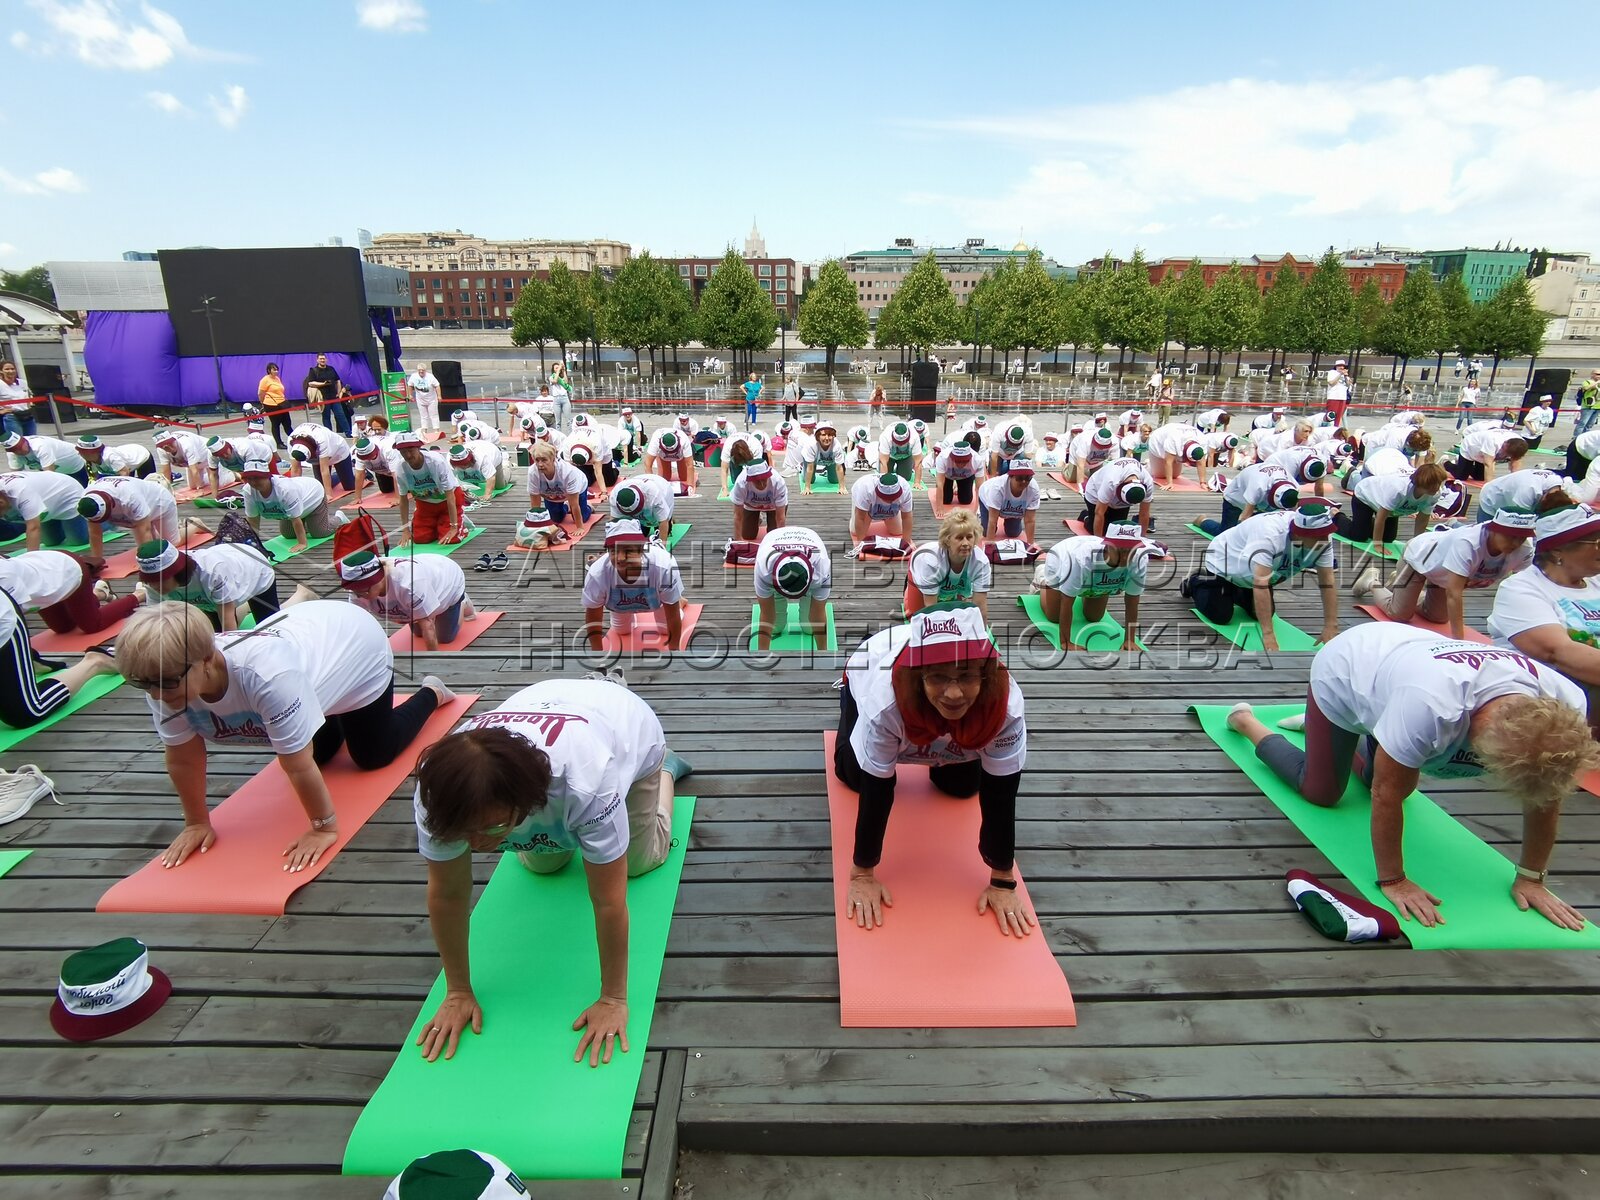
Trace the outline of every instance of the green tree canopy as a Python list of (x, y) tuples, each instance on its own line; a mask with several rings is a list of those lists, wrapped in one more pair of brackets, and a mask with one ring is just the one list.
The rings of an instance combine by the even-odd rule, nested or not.
[(55, 306), (55, 298), (47, 269), (42, 265), (38, 265), (19, 272), (0, 271), (0, 291), (7, 291), (32, 297), (51, 306)]
[[(1018, 269), (1014, 260), (1007, 258), (986, 274), (980, 282), (983, 307), (981, 316), (982, 334), (986, 343), (1003, 355), (1019, 345), (1019, 316), (1017, 302)], [(974, 298), (969, 296), (968, 305), (972, 304)]]
[(637, 366), (641, 349), (665, 343), (654, 340), (659, 336), (661, 295), (658, 265), (647, 251), (631, 258), (620, 268), (605, 295), (604, 324), (608, 339), (634, 352)]
[(701, 296), (699, 318), (700, 337), (706, 346), (725, 347), (737, 354), (742, 352), (747, 370), (751, 352), (769, 347), (778, 327), (778, 315), (769, 294), (761, 289), (750, 268), (731, 246), (711, 275)]
[(550, 267), (548, 281), (548, 301), (541, 315), (546, 323), (545, 334), (560, 346), (564, 359), (568, 343), (578, 340), (587, 334), (588, 320), (583, 298), (582, 278), (571, 271), (563, 259), (556, 259)]
[(1244, 277), (1238, 263), (1234, 262), (1213, 284), (1207, 295), (1200, 322), (1200, 344), (1220, 357), (1229, 351), (1238, 354), (1252, 342), (1260, 319), (1261, 295), (1257, 285)]
[(1479, 308), (1477, 323), (1477, 336), (1482, 350), (1492, 355), (1494, 361), (1490, 382), (1492, 387), (1501, 359), (1537, 356), (1542, 348), (1549, 316), (1538, 308), (1534, 302), (1530, 283), (1525, 276), (1517, 275), (1509, 279), (1498, 292)]
[(1305, 316), (1302, 302), (1304, 289), (1298, 273), (1294, 268), (1280, 265), (1262, 298), (1261, 319), (1257, 334), (1257, 346), (1285, 354), (1301, 352), (1307, 348), (1307, 336), (1304, 328)]
[(1375, 280), (1369, 278), (1355, 296), (1354, 312), (1356, 333), (1355, 346), (1359, 349), (1369, 349), (1373, 348), (1381, 324), (1388, 307), (1382, 296)]
[(1099, 299), (1101, 326), (1105, 343), (1119, 347), (1120, 352), (1157, 350), (1162, 340), (1165, 324), (1162, 301), (1149, 279), (1148, 267), (1141, 250), (1136, 248), (1131, 259), (1119, 270), (1106, 273)]
[(1448, 337), (1448, 327), (1438, 289), (1429, 270), (1417, 270), (1409, 273), (1401, 289), (1386, 311), (1378, 328), (1373, 348), (1381, 353), (1401, 359), (1400, 380), (1404, 380), (1410, 360), (1439, 350)]
[(1204, 325), (1204, 311), (1208, 293), (1201, 265), (1193, 261), (1173, 283), (1167, 300), (1171, 339), (1185, 347), (1185, 359), (1188, 350), (1201, 344)]
[(1477, 329), (1477, 311), (1461, 272), (1450, 273), (1439, 285), (1438, 292), (1446, 323), (1445, 340), (1440, 343), (1439, 350), (1469, 356), (1477, 352), (1480, 347)]
[(1303, 292), (1302, 307), (1304, 318), (1305, 348), (1315, 356), (1348, 351), (1355, 344), (1357, 335), (1355, 296), (1350, 286), (1348, 275), (1335, 252), (1330, 249), (1320, 259)]
[(922, 351), (953, 341), (961, 335), (962, 318), (951, 287), (938, 266), (934, 255), (931, 251), (907, 273), (891, 303), (899, 302), (896, 324), (902, 340), (900, 344)]
[(511, 341), (514, 346), (524, 347), (530, 344), (537, 344), (542, 361), (546, 342), (551, 340), (549, 331), (552, 325), (554, 297), (549, 280), (535, 277), (524, 286), (512, 310), (511, 317)]
[(1023, 349), (1025, 365), (1030, 350), (1046, 351), (1060, 344), (1060, 323), (1056, 305), (1056, 288), (1044, 266), (1041, 253), (1035, 249), (1030, 251), (1024, 264), (1015, 272), (1009, 306), (1015, 344)]
[(839, 347), (862, 348), (870, 338), (869, 321), (857, 298), (856, 289), (839, 260), (828, 260), (822, 267), (815, 282), (809, 287), (803, 299), (798, 318), (798, 332), (802, 341), (811, 346), (820, 346), (826, 349), (826, 373), (831, 378), (834, 372), (836, 354)]

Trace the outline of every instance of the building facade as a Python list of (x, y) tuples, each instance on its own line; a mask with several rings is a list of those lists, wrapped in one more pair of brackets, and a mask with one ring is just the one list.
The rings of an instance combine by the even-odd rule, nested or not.
[[(1021, 242), (1009, 249), (986, 246), (982, 239), (970, 239), (960, 247), (917, 247), (910, 238), (901, 238), (892, 247), (849, 254), (841, 262), (856, 288), (858, 303), (874, 323), (884, 306), (897, 291), (906, 276), (930, 251), (959, 303), (964, 305), (979, 281), (1006, 260), (1022, 265), (1032, 248)], [(1074, 273), (1051, 258), (1043, 260), (1047, 272), (1053, 277)]]
[(1563, 334), (1566, 339), (1600, 341), (1600, 271), (1586, 270), (1576, 274), (1566, 317)]
[[(1265, 292), (1282, 271), (1293, 270), (1305, 283), (1316, 270), (1317, 258), (1284, 254), (1275, 256), (1254, 256), (1244, 259), (1206, 257), (1161, 259), (1148, 264), (1151, 281), (1155, 284), (1172, 275), (1182, 275), (1193, 266), (1202, 271), (1205, 284), (1208, 288), (1237, 262), (1242, 276)], [(1375, 283), (1384, 302), (1391, 302), (1403, 286), (1409, 264), (1402, 258), (1350, 256), (1341, 259), (1352, 289), (1359, 292), (1369, 280)]]
[(1461, 272), (1471, 298), (1476, 303), (1481, 303), (1493, 297), (1513, 276), (1526, 276), (1532, 256), (1528, 250), (1496, 249), (1490, 250), (1468, 248), (1451, 250), (1425, 251), (1423, 256), (1436, 281), (1442, 281), (1452, 273)]
[(362, 252), (366, 262), (404, 269), (410, 276), (411, 304), (396, 311), (397, 320), (405, 325), (456, 328), (508, 328), (516, 300), (529, 280), (546, 277), (554, 262), (564, 262), (572, 271), (610, 275), (632, 256), (629, 244), (611, 240), (569, 241), (538, 239), (494, 241), (455, 231), (447, 232), (378, 234)]
[[(799, 266), (793, 258), (752, 257), (748, 253), (742, 256), (746, 265), (756, 277), (758, 283), (772, 300), (780, 315), (792, 325), (797, 316), (803, 284), (810, 271)], [(713, 257), (665, 258), (664, 260), (689, 288), (697, 306), (710, 277), (722, 262), (722, 256)], [(763, 242), (756, 248), (765, 249)]]

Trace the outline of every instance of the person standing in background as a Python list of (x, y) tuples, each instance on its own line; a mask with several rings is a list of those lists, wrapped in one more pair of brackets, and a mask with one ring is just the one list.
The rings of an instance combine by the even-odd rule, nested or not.
[(1593, 369), (1589, 377), (1578, 385), (1577, 396), (1579, 411), (1573, 437), (1586, 432), (1594, 427), (1600, 416), (1600, 368)]
[(334, 429), (348, 440), (352, 434), (351, 406), (346, 397), (348, 392), (336, 370), (328, 363), (327, 354), (318, 354), (315, 366), (308, 371), (303, 384), (308, 404), (321, 404), (321, 423), (325, 428)]
[(754, 427), (758, 419), (757, 403), (764, 387), (753, 370), (749, 375), (747, 382), (742, 385), (745, 403), (747, 429)]
[(792, 422), (798, 420), (798, 409), (800, 401), (801, 391), (798, 380), (792, 377), (786, 383), (782, 394), (783, 408), (783, 420)]
[(1327, 411), (1333, 416), (1334, 425), (1343, 425), (1345, 412), (1350, 400), (1352, 383), (1345, 359), (1338, 359), (1333, 369), (1327, 373), (1327, 389), (1326, 393)]
[(408, 402), (415, 404), (419, 417), (418, 430), (425, 433), (438, 433), (440, 429), (438, 410), (439, 383), (428, 365), (424, 363), (418, 365), (406, 379), (406, 395)]
[[(12, 403), (0, 410), (0, 425), (5, 433), (15, 432), (30, 437), (37, 432), (37, 424), (28, 405)], [(20, 380), (16, 365), (9, 361), (0, 362), (0, 401), (17, 402), (27, 400), (32, 394), (25, 382)]]
[(266, 372), (258, 384), (258, 400), (269, 419), (274, 441), (279, 449), (287, 449), (291, 420), (285, 391), (278, 363), (268, 362)]

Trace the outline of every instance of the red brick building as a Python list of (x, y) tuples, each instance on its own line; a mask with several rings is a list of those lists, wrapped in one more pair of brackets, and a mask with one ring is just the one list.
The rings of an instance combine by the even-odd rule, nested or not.
[[(1241, 260), (1208, 257), (1186, 258), (1168, 258), (1150, 263), (1148, 267), (1151, 281), (1157, 284), (1170, 275), (1182, 275), (1193, 266), (1200, 269), (1208, 288), (1237, 261), (1242, 275), (1251, 280), (1265, 293), (1280, 271), (1293, 269), (1303, 282), (1309, 280), (1316, 267), (1316, 258), (1286, 254), (1277, 256), (1253, 256)], [(1370, 279), (1376, 282), (1380, 294), (1385, 302), (1393, 301), (1404, 282), (1408, 268), (1405, 262), (1362, 258), (1341, 260), (1353, 291), (1360, 291)]]

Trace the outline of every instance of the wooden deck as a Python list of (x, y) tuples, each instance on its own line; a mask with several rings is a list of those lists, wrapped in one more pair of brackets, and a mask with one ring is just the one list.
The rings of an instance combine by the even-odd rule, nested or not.
[[(840, 1029), (821, 733), (836, 721), (839, 654), (761, 662), (740, 648), (752, 598), (749, 573), (720, 568), (731, 509), (710, 497), (680, 503), (694, 527), (677, 551), (703, 616), (695, 652), (626, 662), (629, 683), (657, 709), (700, 797), (649, 1045), (622, 1181), (541, 1186), (537, 1196), (669, 1196), (679, 1175), (709, 1196), (1059, 1194), (1048, 1181), (1097, 1187), (1104, 1196), (1269, 1194), (1327, 1175), (1387, 1183), (1386, 1196), (1529, 1194), (1592, 1195), (1597, 1163), (1572, 1157), (1600, 1145), (1600, 960), (1583, 954), (1413, 952), (1401, 947), (1346, 947), (1318, 937), (1291, 909), (1281, 878), (1289, 867), (1336, 873), (1201, 734), (1184, 707), (1194, 701), (1290, 701), (1303, 696), (1309, 655), (1242, 656), (1191, 619), (1175, 585), (1201, 546), (1182, 524), (1218, 506), (1209, 494), (1160, 496), (1157, 531), (1178, 553), (1171, 574), (1145, 597), (1147, 657), (1120, 661), (1051, 655), (1013, 606), (1032, 569), (999, 568), (990, 612), (1028, 700), (1031, 742), (1016, 839), (1043, 928), (1078, 998), (1079, 1027), (1056, 1030)], [(0, 1192), (9, 1197), (376, 1197), (381, 1181), (337, 1178), (343, 1145), (437, 972), (405, 788), (280, 918), (96, 915), (99, 894), (171, 840), (179, 815), (141, 696), (123, 688), (0, 760), (6, 768), (35, 761), (58, 781), (68, 808), (45, 805), (0, 832), (0, 843), (37, 851), (1, 882)], [(580, 553), (516, 562), (505, 574), (469, 575), (476, 602), (512, 613), (460, 655), (401, 658), (399, 670), (481, 690), (486, 706), (544, 675), (576, 675), (596, 663), (561, 645), (579, 626)], [(172, 1000), (145, 1026), (103, 1044), (69, 1046), (51, 1032), (46, 1009), (64, 955), (127, 932), (145, 939), (176, 985)], [(843, 651), (897, 611), (903, 571), (835, 557), (835, 602)], [(1600, 916), (1600, 815), (1582, 793), (1564, 821), (1553, 886)], [(1428, 791), (1487, 841), (1514, 853), (1521, 822), (1513, 804), (1478, 785), (1433, 781)], [(1034, 1158), (952, 1168), (948, 1189), (899, 1190), (909, 1168), (828, 1165), (842, 1156), (1084, 1156), (1056, 1167)], [(848, 501), (841, 496), (797, 499), (790, 520), (842, 539)], [(475, 516), (493, 530), (462, 555), (497, 549), (522, 508), (515, 490)], [(260, 755), (213, 753), (211, 792), (219, 800), (262, 765)], [(1474, 1190), (1416, 1155), (1487, 1154)], [(329, 588), (326, 548), (288, 563), (284, 576)], [(1319, 600), (1313, 589), (1284, 595), (1283, 615), (1315, 632)], [(1074, 495), (1040, 509), (1040, 541), (1054, 540), (1079, 503)], [(824, 1156), (774, 1182), (781, 1159), (751, 1156)], [(920, 533), (935, 529), (924, 495), (916, 508)]]

